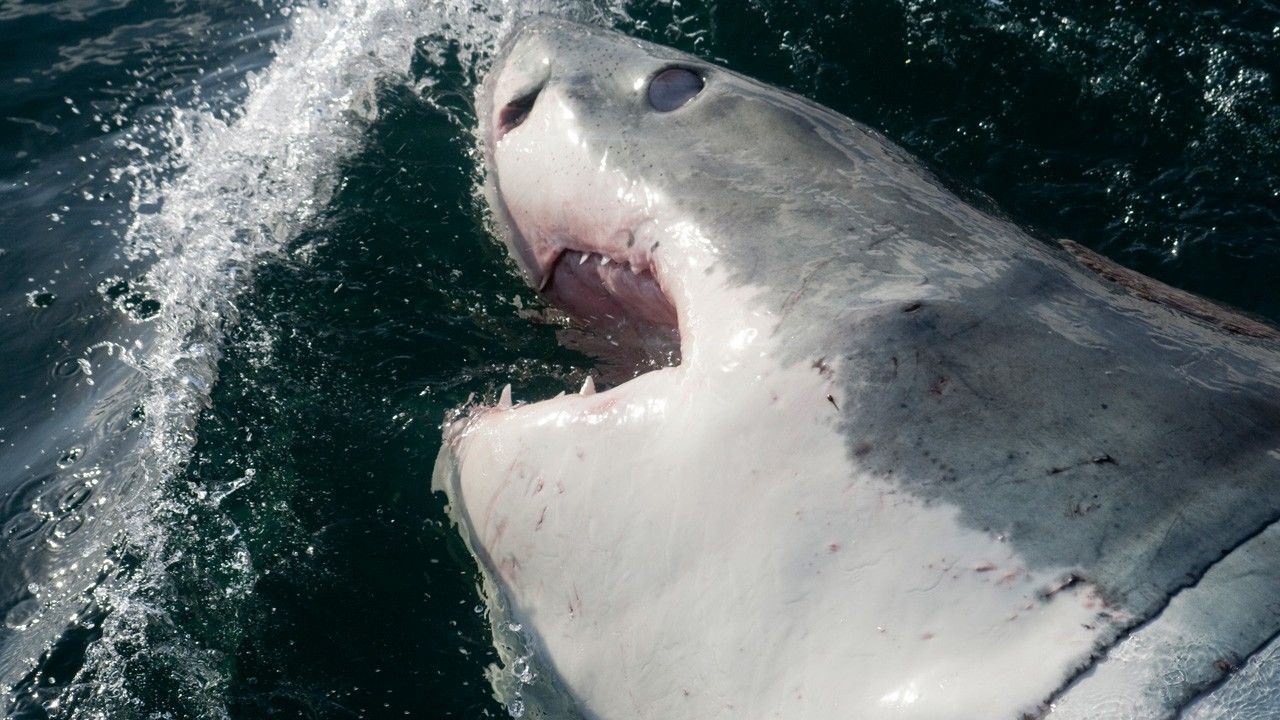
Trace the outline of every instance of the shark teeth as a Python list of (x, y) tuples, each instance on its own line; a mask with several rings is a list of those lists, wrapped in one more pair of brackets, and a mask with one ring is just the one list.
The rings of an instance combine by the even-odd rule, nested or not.
[[(510, 410), (515, 406), (512, 397), (512, 385), (509, 383), (504, 385), (500, 393), (499, 398), (494, 408), (498, 410)], [(587, 376), (578, 393), (579, 396), (591, 396), (597, 393), (595, 382), (593, 376)], [(554, 398), (564, 397), (567, 392), (561, 391)]]

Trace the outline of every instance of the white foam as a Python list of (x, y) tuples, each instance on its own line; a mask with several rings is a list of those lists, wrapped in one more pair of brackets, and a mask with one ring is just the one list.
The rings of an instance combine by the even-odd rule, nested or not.
[[(160, 127), (122, 134), (120, 144), (136, 161), (117, 170), (117, 177), (131, 177), (135, 191), (123, 247), (128, 265), (147, 268), (143, 284), (161, 307), (141, 342), (126, 356), (143, 380), (144, 435), (136, 454), (137, 480), (102, 513), (95, 536), (74, 567), (82, 576), (66, 592), (38, 597), (45, 610), (26, 630), (25, 659), (5, 669), (3, 680), (9, 688), (26, 673), (68, 624), (74, 623), (86, 588), (104, 567), (109, 579), (92, 590), (94, 602), (111, 610), (76, 679), (93, 678), (96, 707), (120, 707), (129, 700), (127, 679), (112, 668), (122, 664), (121, 645), (135, 639), (161, 610), (142, 600), (166, 582), (168, 528), (158, 519), (179, 502), (163, 493), (192, 451), (199, 412), (209, 403), (225, 331), (237, 321), (236, 299), (262, 261), (281, 251), (327, 204), (344, 160), (360, 148), (368, 122), (377, 116), (377, 84), (386, 81), (409, 83), (408, 71), (417, 40), (426, 36), (437, 53), (447, 52), (446, 36), (476, 50), (462, 61), (481, 62), (503, 28), (502, 13), (477, 13), (471, 3), (403, 0), (335, 0), (284, 10), (290, 29), (267, 69), (249, 76), (242, 106), (234, 112), (197, 99), (194, 107), (168, 110)], [(141, 556), (141, 566), (122, 577), (105, 559), (112, 538)], [(253, 570), (247, 552), (240, 552), (230, 575), (246, 578), (242, 586), (225, 588), (228, 593), (249, 593)], [(133, 138), (156, 131), (167, 153)], [(191, 673), (201, 673), (200, 660), (193, 652)], [(101, 710), (88, 709), (75, 716), (104, 716)]]

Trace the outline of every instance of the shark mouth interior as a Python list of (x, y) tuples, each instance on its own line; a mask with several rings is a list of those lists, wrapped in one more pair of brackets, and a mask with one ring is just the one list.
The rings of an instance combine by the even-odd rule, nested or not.
[(597, 374), (604, 383), (617, 384), (656, 368), (678, 365), (680, 360), (678, 320), (675, 308), (647, 259), (627, 259), (584, 250), (565, 249), (560, 252), (546, 272), (541, 291), (547, 301), (567, 313), (573, 322), (559, 334), (561, 342), (594, 358), (597, 362)]
[(566, 250), (560, 253), (542, 289), (549, 300), (579, 318), (591, 322), (630, 320), (634, 322), (675, 330), (677, 323), (676, 311), (648, 264), (635, 264), (625, 259), (618, 260), (598, 253)]

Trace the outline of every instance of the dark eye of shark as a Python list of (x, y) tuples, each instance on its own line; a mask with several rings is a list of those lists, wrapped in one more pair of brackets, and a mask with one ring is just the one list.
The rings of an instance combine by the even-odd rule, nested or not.
[(499, 114), (499, 136), (503, 135), (522, 124), (531, 111), (542, 89), (541, 87), (508, 103)]
[(705, 82), (699, 74), (686, 68), (674, 67), (660, 71), (650, 82), (648, 92), (649, 103), (659, 112), (671, 112), (683, 106), (703, 89)]

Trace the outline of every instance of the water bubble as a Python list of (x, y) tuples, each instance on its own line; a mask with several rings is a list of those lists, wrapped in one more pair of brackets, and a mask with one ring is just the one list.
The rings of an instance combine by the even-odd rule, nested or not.
[(535, 676), (532, 669), (529, 656), (515, 658), (509, 670), (513, 676), (522, 683), (527, 684), (532, 682)]
[(58, 521), (54, 526), (51, 535), (51, 540), (64, 541), (80, 529), (84, 523), (84, 517), (79, 514), (73, 514), (65, 517)]
[(92, 490), (87, 484), (77, 484), (66, 491), (59, 499), (57, 505), (59, 510), (65, 512), (69, 512), (75, 509), (84, 503), (91, 494)]
[(57, 474), (44, 474), (30, 478), (11, 491), (5, 499), (4, 507), (7, 514), (14, 514), (39, 508), (40, 497), (44, 489), (57, 481)]
[(9, 542), (20, 541), (31, 537), (42, 527), (45, 521), (43, 517), (31, 511), (24, 511), (10, 518), (0, 530), (0, 535)]
[(36, 308), (46, 308), (51, 306), (55, 302), (57, 295), (44, 289), (30, 292), (26, 295), (29, 306)]
[(6, 613), (4, 619), (5, 626), (15, 630), (25, 629), (28, 625), (39, 613), (42, 605), (34, 598), (28, 597), (14, 604)]
[(68, 378), (80, 373), (82, 368), (76, 358), (67, 358), (55, 364), (53, 372), (55, 378)]
[(126, 280), (118, 277), (110, 277), (100, 282), (97, 287), (98, 292), (111, 302), (115, 307), (129, 315), (136, 320), (144, 320), (149, 319), (158, 313), (161, 306), (160, 302), (151, 297), (146, 291), (137, 289)]
[(69, 467), (79, 460), (83, 453), (83, 449), (79, 447), (73, 447), (64, 453), (57, 462), (57, 467), (64, 469)]

